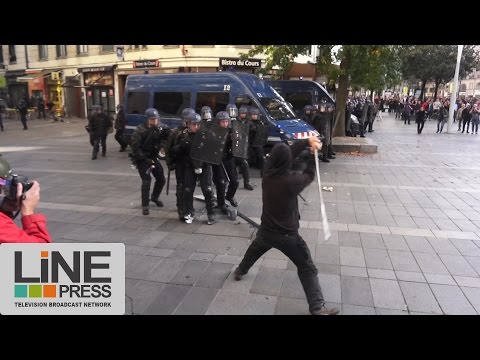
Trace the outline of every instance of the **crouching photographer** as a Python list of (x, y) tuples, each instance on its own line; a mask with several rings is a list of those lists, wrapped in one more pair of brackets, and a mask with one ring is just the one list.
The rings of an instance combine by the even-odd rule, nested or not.
[[(0, 243), (49, 243), (52, 241), (46, 226), (46, 217), (42, 214), (34, 214), (34, 211), (38, 204), (40, 199), (40, 186), (37, 181), (29, 182), (27, 178), (17, 175), (12, 171), (8, 162), (0, 155)], [(18, 227), (13, 221), (19, 212), (22, 217), (22, 222), (23, 230)]]

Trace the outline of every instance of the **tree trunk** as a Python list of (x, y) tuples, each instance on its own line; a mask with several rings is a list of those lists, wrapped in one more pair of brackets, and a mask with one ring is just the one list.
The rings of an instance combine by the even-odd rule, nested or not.
[(436, 101), (437, 97), (438, 88), (440, 83), (438, 80), (435, 80), (435, 88), (434, 97), (434, 101)]
[(425, 90), (426, 80), (422, 80), (421, 91), (420, 96), (420, 100), (422, 101), (424, 100), (424, 96)]
[(338, 119), (336, 126), (333, 133), (333, 137), (340, 136), (345, 136), (345, 122), (346, 102), (348, 94), (348, 64), (349, 66), (348, 55), (341, 61), (340, 68), (342, 70), (342, 75), (339, 76), (339, 85), (336, 100), (336, 115)]

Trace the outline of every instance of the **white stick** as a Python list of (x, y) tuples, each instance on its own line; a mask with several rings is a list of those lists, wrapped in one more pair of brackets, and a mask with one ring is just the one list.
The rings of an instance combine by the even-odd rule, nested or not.
[(328, 223), (326, 211), (324, 203), (321, 184), (320, 175), (319, 165), (318, 154), (318, 150), (314, 149), (315, 164), (316, 166), (317, 180), (319, 192), (322, 221), (324, 236), (325, 241), (328, 241), (331, 236)]

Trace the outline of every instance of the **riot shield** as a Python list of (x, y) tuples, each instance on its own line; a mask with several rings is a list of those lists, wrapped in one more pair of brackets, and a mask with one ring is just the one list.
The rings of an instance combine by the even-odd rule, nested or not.
[(193, 159), (216, 165), (220, 164), (222, 159), (227, 136), (229, 132), (229, 128), (223, 128), (212, 122), (205, 122), (201, 127), (195, 136), (191, 148), (190, 157)]
[(268, 140), (269, 133), (269, 129), (268, 125), (263, 124), (259, 122), (256, 126), (256, 130), (254, 138), (253, 138), (251, 146), (258, 147), (266, 145), (266, 144)]
[(249, 128), (248, 123), (243, 123), (237, 120), (232, 122), (232, 155), (239, 158), (248, 159), (248, 138)]

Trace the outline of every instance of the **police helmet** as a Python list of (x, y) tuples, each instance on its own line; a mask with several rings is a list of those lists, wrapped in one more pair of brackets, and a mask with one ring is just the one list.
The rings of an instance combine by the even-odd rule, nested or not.
[(210, 107), (208, 106), (203, 106), (201, 109), (201, 116), (202, 120), (209, 121), (213, 120), (212, 119), (212, 111)]
[(153, 118), (160, 119), (160, 116), (158, 112), (155, 108), (147, 108), (145, 112), (145, 117), (146, 115), (147, 119)]
[(0, 155), (0, 178), (7, 178), (11, 170), (9, 163)]
[(230, 123), (230, 117), (227, 111), (221, 111), (216, 114), (216, 118), (215, 119), (217, 124), (218, 124), (223, 120), (228, 120)]
[(249, 116), (251, 120), (253, 115), (254, 117), (255, 115), (255, 119), (253, 120), (258, 120), (260, 114), (259, 109), (255, 107), (251, 107), (250, 109), (249, 107)]
[(201, 118), (199, 114), (193, 113), (186, 115), (186, 119), (185, 119), (188, 124), (194, 123), (198, 123), (201, 122)]
[(242, 105), (239, 109), (238, 111), (239, 115), (241, 114), (245, 114), (245, 117), (248, 112), (248, 110), (247, 106)]
[(234, 104), (228, 104), (226, 107), (226, 111), (229, 115), (230, 118), (234, 118), (238, 117), (238, 109), (236, 105)]
[(190, 108), (185, 108), (184, 110), (183, 108), (182, 115), (182, 119), (183, 121), (187, 121), (186, 117), (190, 114), (195, 113), (194, 109)]

